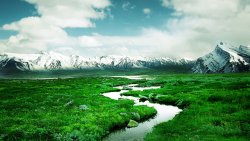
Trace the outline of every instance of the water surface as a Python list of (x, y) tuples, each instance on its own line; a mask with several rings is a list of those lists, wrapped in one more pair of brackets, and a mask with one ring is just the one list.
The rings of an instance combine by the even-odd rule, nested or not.
[[(146, 135), (146, 134), (151, 132), (153, 127), (158, 124), (173, 119), (178, 113), (182, 111), (182, 110), (177, 107), (173, 106), (166, 105), (154, 103), (150, 103), (149, 101), (141, 102), (140, 103), (139, 98), (131, 96), (124, 96), (120, 94), (124, 93), (129, 91), (127, 90), (122, 90), (123, 88), (124, 86), (119, 86), (120, 87), (114, 87), (121, 89), (121, 91), (117, 92), (112, 92), (104, 93), (103, 95), (110, 98), (115, 100), (119, 100), (121, 98), (133, 100), (135, 102), (135, 106), (140, 105), (145, 105), (150, 107), (154, 107), (157, 111), (157, 115), (153, 118), (141, 123), (139, 123), (139, 126), (132, 128), (127, 128), (119, 130), (113, 132), (103, 139), (105, 141), (134, 141), (143, 140), (143, 139)], [(157, 89), (161, 87), (159, 86), (145, 87), (137, 87), (137, 84), (129, 84), (131, 85), (126, 85), (125, 87), (131, 88), (133, 90), (142, 90), (140, 91), (151, 89)]]

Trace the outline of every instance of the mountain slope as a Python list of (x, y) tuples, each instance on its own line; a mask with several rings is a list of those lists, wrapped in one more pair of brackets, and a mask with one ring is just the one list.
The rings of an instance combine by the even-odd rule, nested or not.
[(179, 60), (167, 58), (160, 58), (138, 57), (116, 56), (106, 56), (91, 58), (85, 58), (81, 56), (72, 55), (70, 56), (66, 56), (58, 53), (52, 52), (42, 52), (38, 54), (19, 54), (7, 53), (0, 55), (0, 71), (38, 71), (61, 70), (71, 70), (94, 69), (118, 69), (123, 70), (137, 68), (164, 68), (173, 69), (181, 67), (190, 70), (192, 66), (193, 62), (188, 60), (183, 59)]
[(221, 73), (236, 72), (249, 71), (250, 69), (250, 48), (248, 47), (243, 46), (235, 47), (230, 45), (226, 43), (221, 42), (220, 44), (216, 46), (215, 50), (208, 54), (202, 57), (198, 58), (193, 68), (192, 67), (193, 72), (198, 73)]
[(107, 69), (112, 70), (125, 70), (137, 68), (144, 68), (161, 69), (170, 71), (189, 72), (193, 71), (195, 73), (222, 73), (235, 72), (250, 71), (250, 47), (243, 46), (235, 47), (225, 43), (220, 42), (212, 52), (204, 56), (199, 58), (195, 61), (186, 60), (184, 59), (179, 60), (163, 57), (159, 58), (147, 57), (139, 57), (117, 56), (104, 56), (92, 58), (87, 58), (80, 56), (75, 55), (67, 56), (54, 52), (43, 52), (36, 54), (18, 54), (10, 53), (0, 54), (0, 72), (8, 72), (41, 71), (66, 70), (84, 70), (88, 69), (103, 70)]

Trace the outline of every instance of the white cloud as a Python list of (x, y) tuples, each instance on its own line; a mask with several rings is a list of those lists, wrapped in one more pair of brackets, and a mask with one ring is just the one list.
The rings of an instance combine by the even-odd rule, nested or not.
[(14, 23), (8, 24), (3, 26), (3, 29), (8, 30), (12, 30), (19, 31), (19, 33), (26, 37), (26, 36), (28, 37), (29, 36), (35, 39), (39, 38), (42, 39), (46, 38), (50, 39), (54, 37), (59, 36), (59, 38), (66, 37), (67, 37), (67, 35), (64, 31), (64, 30), (59, 27), (58, 27), (47, 22), (38, 17), (26, 17), (28, 18), (24, 18), (17, 22), (12, 22)]
[[(179, 39), (179, 48), (183, 48), (183, 46), (186, 46), (188, 52), (192, 53), (194, 51), (200, 50), (200, 54), (196, 53), (193, 53), (192, 57), (197, 57), (206, 52), (214, 48), (216, 42), (222, 41), (226, 41), (237, 44), (241, 44), (246, 45), (250, 42), (249, 38), (250, 34), (248, 27), (250, 24), (250, 1), (246, 0), (191, 0), (187, 1), (179, 0), (163, 0), (162, 5), (168, 8), (172, 8), (176, 12), (172, 15), (178, 15), (175, 17), (170, 19), (166, 24), (167, 31), (166, 34), (170, 35), (175, 39)], [(178, 46), (173, 45), (172, 48), (178, 48)], [(185, 50), (181, 51), (184, 52)]]
[[(177, 12), (174, 14), (178, 16), (169, 19), (165, 25), (166, 29), (149, 28), (143, 29), (139, 36), (95, 36), (96, 40), (102, 43), (106, 50), (111, 50), (111, 48), (127, 48), (127, 54), (130, 55), (164, 56), (195, 58), (205, 54), (214, 49), (216, 44), (221, 41), (226, 41), (237, 45), (241, 44), (247, 46), (250, 42), (249, 38), (250, 34), (248, 27), (250, 24), (250, 4), (245, 1), (239, 0), (223, 0), (219, 1), (215, 0), (204, 1), (196, 0), (191, 0), (183, 2), (183, 0), (171, 0), (167, 6), (172, 8)], [(118, 54), (120, 50), (116, 50)]]
[(8, 49), (6, 45), (6, 41), (4, 40), (0, 40), (0, 52), (3, 52), (7, 50)]
[(131, 9), (133, 9), (137, 6), (131, 4), (129, 1), (125, 1), (122, 5), (122, 9), (125, 11), (127, 11)]
[(89, 47), (99, 47), (103, 45), (94, 38), (90, 36), (81, 36), (78, 38), (80, 45), (80, 46)]
[(176, 11), (188, 16), (199, 16), (204, 18), (209, 17), (219, 18), (224, 17), (229, 17), (234, 15), (232, 14), (237, 14), (239, 6), (239, 4), (238, 6), (240, 0), (196, 0), (190, 0), (186, 1), (180, 0), (167, 0), (169, 1), (163, 0), (163, 6), (169, 7), (173, 7)]
[[(101, 19), (106, 17), (104, 9), (111, 5), (110, 0), (74, 0), (70, 1), (55, 0), (51, 1), (47, 0), (25, 0), (36, 5), (40, 17), (26, 17), (19, 21), (8, 24), (2, 27), (6, 30), (14, 30), (19, 31), (17, 35), (11, 37), (5, 41), (0, 41), (0, 50), (27, 52), (37, 50), (55, 49), (60, 51), (71, 50), (76, 50), (84, 55), (95, 56), (115, 54), (135, 56), (139, 55), (148, 56), (165, 56), (195, 58), (200, 56), (212, 50), (217, 42), (222, 41), (228, 41), (237, 44), (250, 45), (250, 35), (249, 28), (250, 22), (250, 0), (190, 0), (186, 1), (180, 0), (162, 0), (162, 6), (173, 9), (175, 11), (170, 19), (163, 19), (165, 27), (164, 29), (152, 28), (144, 28), (139, 35), (131, 36), (108, 36), (96, 34), (91, 36), (70, 37), (63, 29), (65, 27), (75, 27), (90, 28), (96, 26), (90, 19)], [(142, 12), (149, 16), (153, 12), (148, 8), (144, 8)]]
[(151, 9), (149, 8), (144, 8), (143, 11), (143, 13), (147, 15), (151, 14)]
[[(35, 4), (37, 8), (38, 12), (38, 13), (42, 15), (42, 19), (49, 23), (52, 23), (57, 26), (64, 27), (62, 28), (69, 27), (91, 27), (96, 26), (91, 21), (91, 19), (101, 19), (105, 17), (105, 15), (103, 11), (103, 9), (111, 5), (110, 1), (108, 0), (73, 0), (69, 1), (61, 0), (52, 0), (54, 1), (48, 0), (24, 0), (32, 4)], [(95, 10), (98, 9), (100, 10)]]
[(161, 0), (162, 2), (162, 6), (167, 7), (171, 6), (171, 2), (170, 1), (172, 0)]
[[(94, 42), (93, 39), (84, 37), (71, 37), (65, 32), (63, 28), (69, 27), (74, 28), (78, 27), (85, 28), (93, 27), (96, 25), (90, 20), (95, 19), (101, 19), (105, 17), (104, 11), (107, 7), (111, 5), (110, 0), (73, 0), (69, 1), (55, 0), (24, 0), (30, 3), (36, 5), (36, 7), (40, 16), (34, 17), (25, 17), (19, 21), (4, 25), (2, 28), (5, 30), (15, 30), (19, 34), (11, 36), (7, 41), (1, 43), (8, 47), (7, 51), (22, 52), (30, 52), (36, 50), (46, 50), (52, 48), (60, 47), (60, 48), (77, 46), (78, 47), (83, 47), (96, 46), (98, 42)], [(90, 45), (92, 43), (95, 45)]]
[(62, 47), (58, 48), (54, 48), (50, 49), (53, 50), (55, 52), (70, 56), (71, 55), (80, 55), (78, 51), (71, 47)]
[[(159, 29), (153, 28), (146, 28), (141, 31), (140, 35), (136, 36), (107, 36), (99, 35), (91, 36), (94, 38), (98, 41), (102, 43), (105, 48), (101, 48), (103, 55), (109, 55), (111, 50), (113, 54), (120, 54), (134, 56), (140, 55), (143, 56), (160, 57), (165, 56), (178, 58), (185, 57), (192, 58), (197, 57), (193, 55), (196, 54), (201, 54), (205, 52), (202, 48), (194, 49), (189, 47), (194, 44), (188, 42), (190, 38), (186, 37), (186, 32), (184, 35), (180, 34), (170, 34), (166, 31), (160, 31)], [(197, 42), (196, 45), (198, 46), (209, 47), (208, 44)], [(126, 48), (126, 51), (122, 51), (125, 50)]]
[(3, 29), (8, 30), (14, 30), (19, 32), (18, 34), (10, 37), (6, 43), (9, 48), (13, 48), (13, 50), (16, 50), (16, 48), (22, 48), (26, 50), (45, 50), (47, 47), (52, 46), (64, 46), (70, 43), (70, 38), (67, 34), (63, 29), (59, 27), (46, 22), (40, 18), (38, 17), (28, 17), (20, 20), (20, 21), (9, 24), (3, 26)]

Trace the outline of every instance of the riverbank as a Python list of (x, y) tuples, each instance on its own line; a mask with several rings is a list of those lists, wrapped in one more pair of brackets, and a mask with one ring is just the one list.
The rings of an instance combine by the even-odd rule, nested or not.
[(146, 141), (186, 140), (222, 140), (247, 141), (250, 137), (250, 124), (249, 120), (250, 114), (250, 73), (243, 73), (241, 74), (220, 74), (198, 75), (190, 74), (180, 75), (182, 74), (174, 75), (157, 75), (155, 80), (142, 83), (139, 86), (156, 86), (161, 85), (161, 89), (149, 90), (144, 92), (140, 91), (133, 91), (124, 94), (124, 95), (143, 96), (155, 102), (160, 103), (175, 105), (183, 109), (183, 111), (172, 120), (160, 124), (155, 127), (152, 133), (148, 134), (145, 138)]
[[(112, 100), (101, 95), (102, 93), (119, 90), (112, 87), (122, 85), (136, 83), (143, 87), (150, 86), (161, 86), (161, 89), (127, 92), (127, 95), (146, 98), (153, 102), (161, 103), (169, 105), (175, 105), (184, 110), (172, 120), (159, 124), (154, 128), (152, 133), (148, 134), (144, 139), (148, 141), (183, 140), (249, 140), (250, 136), (249, 120), (250, 114), (250, 73), (232, 74), (161, 74), (157, 75), (155, 71), (154, 75), (148, 75), (156, 79), (152, 80), (131, 80), (123, 78), (101, 77), (90, 77), (66, 79), (44, 80), (0, 80), (0, 140), (68, 140), (72, 139), (87, 140), (99, 140), (115, 129), (126, 126), (130, 119), (134, 117), (132, 113), (138, 113), (141, 117), (148, 118), (155, 114), (155, 109), (145, 106), (132, 106), (135, 104), (130, 100)], [(123, 116), (125, 112), (129, 116)]]
[[(85, 140), (99, 140), (113, 130), (126, 126), (130, 119), (134, 119), (133, 113), (139, 114), (142, 119), (147, 119), (155, 115), (156, 113), (155, 109), (145, 106), (133, 106), (133, 102), (129, 100), (124, 100), (116, 101), (105, 97), (100, 94), (111, 91), (117, 91), (117, 89), (112, 88), (113, 86), (126, 84), (135, 82), (129, 79), (119, 78), (93, 77), (83, 77), (85, 78), (39, 80), (0, 80), (0, 140), (70, 140), (74, 139)], [(120, 114), (125, 112), (126, 116)]]
[[(176, 107), (162, 104), (152, 103), (145, 99), (140, 98), (136, 97), (128, 96), (121, 95), (124, 93), (128, 92), (129, 90), (133, 92), (133, 91), (137, 90), (141, 91), (148, 90), (157, 89), (161, 88), (159, 86), (145, 87), (140, 87), (139, 88), (137, 84), (131, 84), (127, 85), (114, 87), (120, 89), (120, 90), (121, 91), (104, 93), (103, 96), (116, 100), (127, 99), (134, 101), (134, 106), (144, 105), (156, 109), (157, 113), (155, 116), (143, 122), (141, 122), (140, 121), (140, 116), (138, 115), (134, 122), (140, 122), (140, 123), (134, 127), (133, 128), (127, 127), (113, 132), (103, 139), (103, 141), (123, 141), (143, 140), (143, 139), (146, 135), (147, 134), (151, 132), (154, 126), (172, 119), (178, 114), (182, 111), (180, 109)], [(141, 78), (140, 76), (136, 76), (137, 79)]]

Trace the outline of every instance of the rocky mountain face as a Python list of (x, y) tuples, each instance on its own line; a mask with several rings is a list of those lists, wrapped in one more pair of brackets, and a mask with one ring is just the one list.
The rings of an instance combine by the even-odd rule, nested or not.
[(221, 42), (221, 43), (217, 45), (215, 49), (210, 53), (202, 57), (198, 58), (193, 68), (192, 69), (194, 73), (221, 73), (238, 72), (249, 71), (250, 69), (250, 47), (243, 46), (235, 47), (230, 45), (226, 43)]
[(7, 53), (0, 55), (0, 70), (6, 72), (30, 71), (39, 71), (62, 70), (74, 70), (97, 69), (113, 69), (124, 70), (136, 68), (152, 68), (156, 69), (163, 68), (175, 68), (182, 67), (186, 68), (191, 69), (193, 62), (188, 60), (183, 59), (179, 60), (167, 58), (161, 58), (139, 57), (115, 56), (106, 56), (91, 58), (85, 58), (81, 56), (71, 55), (73, 56), (66, 56), (58, 53), (52, 52), (42, 52), (38, 54), (19, 54)]

